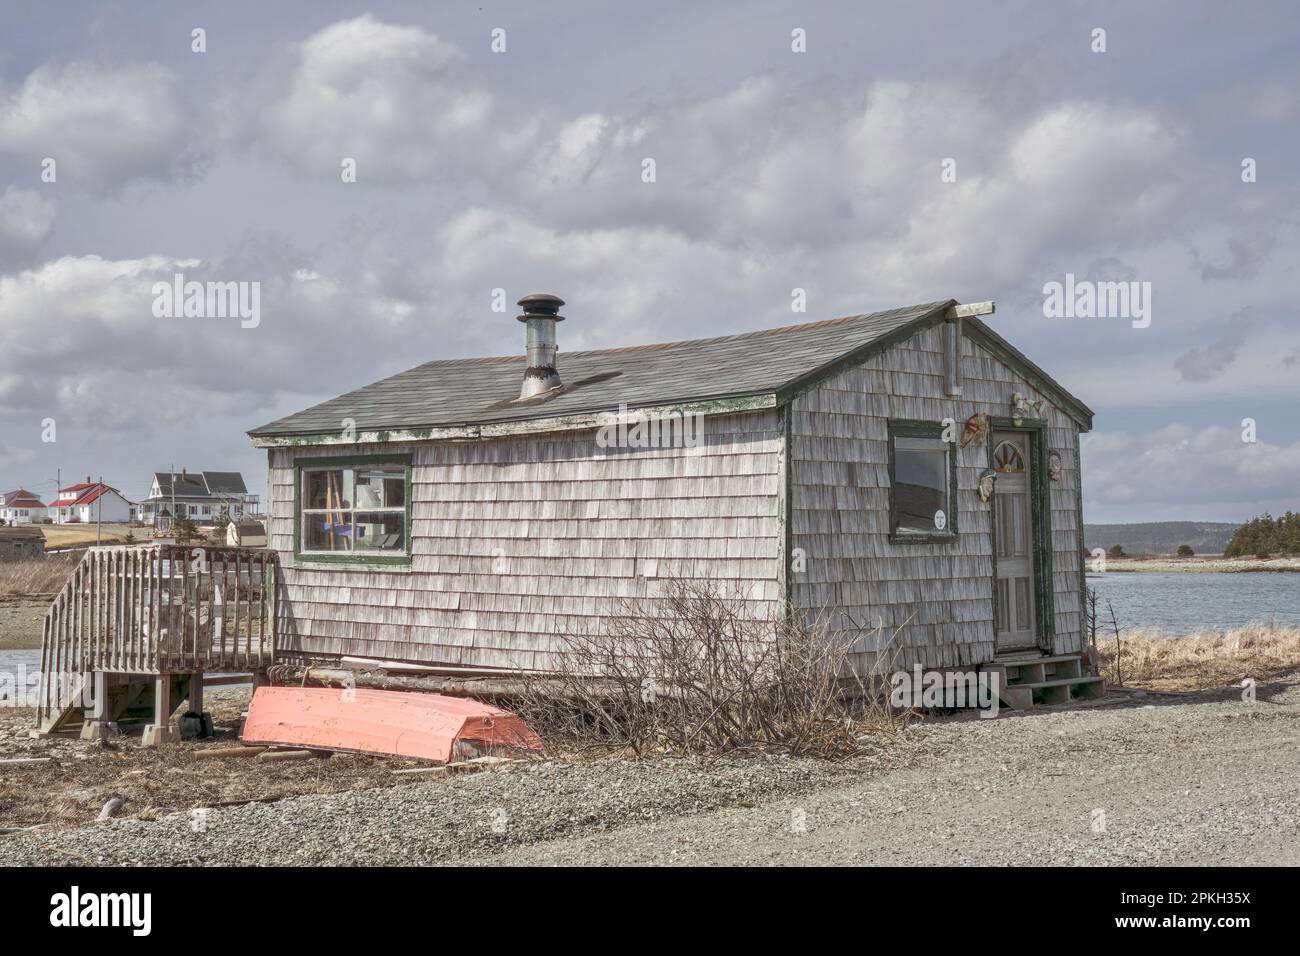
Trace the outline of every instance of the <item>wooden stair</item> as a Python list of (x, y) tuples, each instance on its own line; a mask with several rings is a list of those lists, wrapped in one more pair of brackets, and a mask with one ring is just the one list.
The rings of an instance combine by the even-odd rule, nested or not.
[(256, 672), (274, 663), (278, 573), (274, 551), (210, 546), (196, 547), (154, 544), (145, 546), (112, 546), (88, 549), (48, 608), (43, 625), (40, 686), (36, 710), (36, 733), (47, 734), (69, 729), (75, 722), (103, 724), (136, 705), (151, 687), (157, 725), (162, 732), (181, 693), (201, 694), (204, 673)]
[(1000, 657), (982, 667), (983, 671), (999, 671), (999, 696), (1003, 705), (1015, 709), (1027, 709), (1034, 706), (1062, 704), (1081, 699), (1093, 699), (1103, 696), (1105, 689), (1103, 678), (1086, 674), (1081, 654), (1047, 656), (1025, 654)]

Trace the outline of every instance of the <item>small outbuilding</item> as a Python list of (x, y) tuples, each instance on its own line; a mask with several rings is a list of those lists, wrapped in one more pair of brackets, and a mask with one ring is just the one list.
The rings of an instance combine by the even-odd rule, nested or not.
[(226, 527), (226, 544), (230, 547), (259, 548), (265, 547), (267, 543), (266, 531), (263, 523), (259, 521), (248, 521), (238, 522), (230, 521)]
[(250, 431), (254, 445), (269, 449), (268, 535), (281, 569), (276, 657), (327, 660), (356, 656), (458, 668), (548, 669), (565, 633), (603, 625), (629, 599), (654, 599), (667, 575), (719, 582), (743, 595), (754, 614), (774, 618), (784, 607), (830, 613), (839, 628), (868, 628), (857, 648), (856, 665), (870, 671), (888, 638), (894, 666), (948, 667), (1011, 660), (1039, 663), (1078, 656), (1082, 649), (1083, 549), (1078, 437), (1093, 424), (1091, 410), (978, 317), (994, 312), (992, 303), (965, 306), (951, 300), (723, 337), (556, 355), (560, 298), (535, 294), (520, 301), (527, 345), (515, 356), (433, 361)]
[(44, 533), (37, 527), (26, 525), (0, 527), (0, 561), (42, 560), (46, 557)]

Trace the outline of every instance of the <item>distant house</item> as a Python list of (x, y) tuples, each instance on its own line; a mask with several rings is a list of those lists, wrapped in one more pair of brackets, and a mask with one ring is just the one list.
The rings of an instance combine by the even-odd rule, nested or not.
[(267, 543), (267, 538), (264, 524), (258, 521), (248, 522), (232, 522), (227, 527), (226, 542), (229, 547), (264, 548)]
[(39, 560), (45, 558), (45, 540), (40, 528), (29, 527), (0, 527), (0, 562), (26, 560)]
[(115, 488), (100, 482), (92, 482), (87, 477), (87, 481), (60, 489), (57, 498), (47, 507), (48, 515), (55, 524), (80, 523), (125, 523), (132, 519), (133, 505)]
[(154, 472), (149, 494), (139, 507), (139, 521), (163, 531), (169, 530), (174, 515), (185, 515), (198, 524), (212, 525), (223, 515), (236, 523), (257, 510), (258, 497), (250, 494), (240, 473), (211, 471), (190, 473), (183, 469), (178, 473)]
[(45, 518), (47, 514), (47, 506), (34, 494), (22, 488), (0, 494), (0, 522), (9, 526), (25, 525)]

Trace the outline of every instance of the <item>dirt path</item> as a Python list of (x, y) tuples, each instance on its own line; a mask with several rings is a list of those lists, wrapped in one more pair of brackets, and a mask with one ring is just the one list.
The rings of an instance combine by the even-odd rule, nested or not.
[(948, 759), (746, 808), (657, 822), (515, 849), (480, 862), (517, 865), (698, 864), (712, 865), (835, 864), (1120, 864), (1193, 865), (1300, 864), (1300, 688), (1291, 686), (1266, 703), (1204, 703), (1074, 711), (947, 725), (956, 745)]
[(1031, 712), (997, 719), (929, 722), (910, 732), (905, 747), (834, 764), (776, 758), (735, 758), (723, 761), (618, 761), (533, 764), (406, 785), (326, 793), (213, 811), (197, 831), (189, 814), (0, 837), (0, 862), (15, 864), (80, 862), (148, 865), (297, 864), (857, 864), (914, 863), (1017, 864), (1300, 864), (1300, 686), (1260, 690), (1258, 703), (1246, 704), (1230, 692), (1193, 698), (1149, 697), (1108, 706)]

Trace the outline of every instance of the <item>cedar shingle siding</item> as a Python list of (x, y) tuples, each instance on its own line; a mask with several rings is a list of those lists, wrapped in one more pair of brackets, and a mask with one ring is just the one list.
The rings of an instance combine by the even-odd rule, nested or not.
[[(963, 395), (946, 396), (940, 327), (931, 327), (794, 399), (791, 417), (792, 547), (805, 549), (807, 572), (790, 575), (792, 602), (801, 608), (847, 612), (848, 621), (879, 628), (886, 640), (897, 630), (900, 665), (944, 666), (989, 661), (993, 655), (991, 508), (977, 497), (978, 475), (989, 466), (987, 445), (977, 443), (958, 450), (959, 535), (956, 543), (890, 543), (887, 425), (890, 418), (938, 421), (950, 416), (960, 423), (977, 412), (1006, 417), (1011, 395), (1018, 391), (1034, 399), (1046, 397), (970, 338), (963, 338)], [(1061, 480), (1050, 485), (1056, 653), (1079, 650), (1081, 586), (1078, 555), (1083, 544), (1077, 520), (1077, 424), (1048, 400), (1047, 444), (1063, 457)], [(878, 641), (874, 630), (860, 644), (859, 665), (871, 666)]]
[[(339, 448), (273, 451), (270, 478), (270, 546), (281, 553), (285, 601), (291, 608), (279, 650), (312, 654), (347, 654), (475, 666), (545, 668), (557, 634), (588, 627), (624, 599), (653, 595), (655, 576), (665, 574), (713, 578), (748, 588), (757, 613), (770, 613), (777, 598), (777, 465), (779, 438), (775, 411), (709, 418), (701, 447), (670, 449), (600, 449), (591, 430), (472, 443), (417, 443), (412, 452), (412, 558), (410, 570), (295, 566), (293, 556), (293, 461), (338, 454)], [(357, 446), (357, 454), (382, 452), (391, 446)]]

